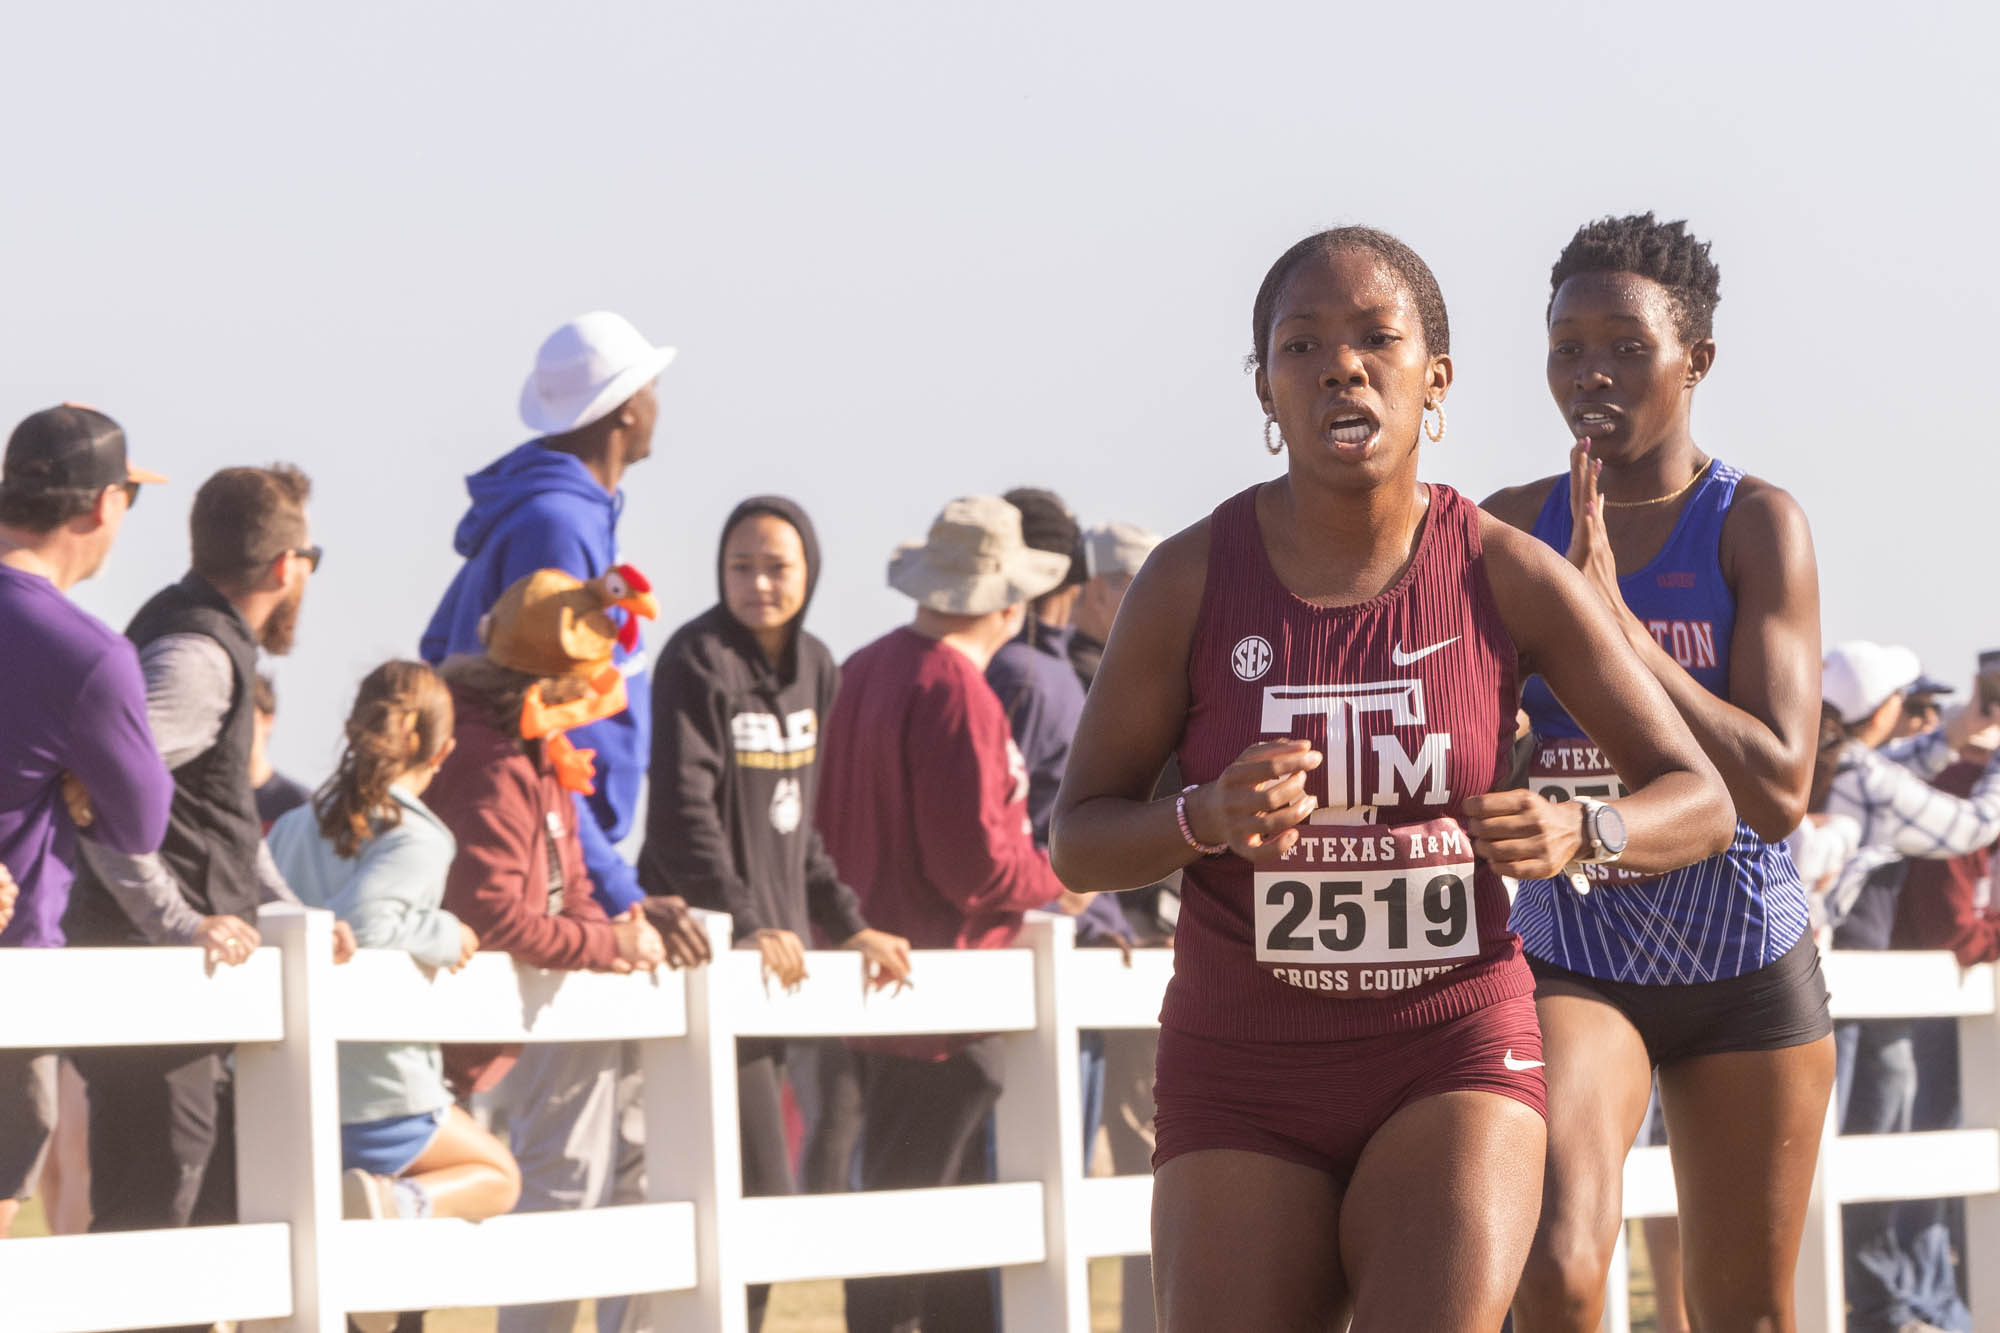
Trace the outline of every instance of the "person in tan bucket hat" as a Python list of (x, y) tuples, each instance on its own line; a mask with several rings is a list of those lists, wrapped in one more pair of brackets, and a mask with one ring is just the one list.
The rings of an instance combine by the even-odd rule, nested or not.
[[(1020, 510), (1000, 498), (975, 496), (954, 500), (935, 518), (925, 543), (900, 547), (889, 564), (888, 584), (918, 601), (913, 620), (858, 651), (843, 666), (839, 693), (821, 734), (822, 773), (817, 822), (826, 846), (871, 926), (905, 937), (916, 948), (995, 949), (1014, 942), (1027, 911), (1055, 901), (1074, 914), (1088, 901), (1065, 892), (1031, 837), (1027, 809), (1028, 777), (1000, 702), (983, 675), (994, 653), (1021, 630), (1029, 601), (1054, 589), (1066, 575), (1071, 557), (1026, 546)], [(981, 1130), (1002, 1089), (999, 1036), (955, 1035), (854, 1040), (862, 1087), (861, 1185), (865, 1189), (919, 1188), (986, 1179)], [(970, 1272), (854, 1279), (845, 1284), (849, 1333), (886, 1333), (921, 1318), (923, 1328), (986, 1333), (997, 1327), (987, 1273)]]
[(1020, 511), (1002, 498), (972, 495), (949, 502), (934, 521), (925, 543), (903, 543), (890, 561), (888, 583), (931, 611), (960, 616), (980, 617), (1024, 606), (1062, 581), (1069, 569), (1069, 556), (1030, 548), (1023, 540)]

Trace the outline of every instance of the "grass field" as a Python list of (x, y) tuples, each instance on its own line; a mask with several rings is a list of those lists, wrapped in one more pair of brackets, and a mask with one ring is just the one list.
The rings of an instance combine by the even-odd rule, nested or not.
[[(845, 1333), (841, 1284), (836, 1281), (779, 1285), (774, 1288), (764, 1333)], [(1092, 1333), (1112, 1333), (1119, 1328), (1121, 1267), (1117, 1260), (1098, 1260), (1091, 1263)], [(1654, 1316), (1650, 1269), (1646, 1261), (1643, 1237), (1634, 1226), (1631, 1238), (1633, 1333), (1654, 1333)], [(425, 1321), (426, 1333), (492, 1333), (495, 1323), (492, 1309), (458, 1309), (432, 1312)], [(39, 1202), (30, 1201), (18, 1217), (14, 1234), (24, 1237), (47, 1234)], [(577, 1324), (577, 1333), (594, 1333), (593, 1307), (586, 1301)]]

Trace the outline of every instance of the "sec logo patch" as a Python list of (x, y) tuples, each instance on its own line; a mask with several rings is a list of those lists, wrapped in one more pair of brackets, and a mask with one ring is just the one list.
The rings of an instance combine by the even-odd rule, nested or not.
[(1240, 640), (1232, 650), (1231, 663), (1235, 675), (1245, 682), (1258, 680), (1268, 672), (1274, 660), (1272, 646), (1263, 636), (1251, 635)]

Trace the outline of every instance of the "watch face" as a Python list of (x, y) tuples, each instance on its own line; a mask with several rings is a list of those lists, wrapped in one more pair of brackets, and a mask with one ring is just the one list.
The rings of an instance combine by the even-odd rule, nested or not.
[(1622, 816), (1613, 806), (1600, 805), (1593, 811), (1595, 836), (1607, 857), (1622, 854), (1628, 844), (1628, 831)]

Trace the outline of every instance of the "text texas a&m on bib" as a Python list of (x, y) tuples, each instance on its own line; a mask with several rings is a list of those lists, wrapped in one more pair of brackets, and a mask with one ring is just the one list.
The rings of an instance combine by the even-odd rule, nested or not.
[(1284, 984), (1336, 996), (1367, 997), (1393, 994), (1422, 984), (1479, 955), (1481, 947), (1474, 890), (1475, 861), (1470, 838), (1455, 819), (1442, 817), (1425, 822), (1401, 825), (1320, 825), (1301, 828), (1301, 838), (1275, 869), (1256, 871), (1253, 881), (1257, 963)]

